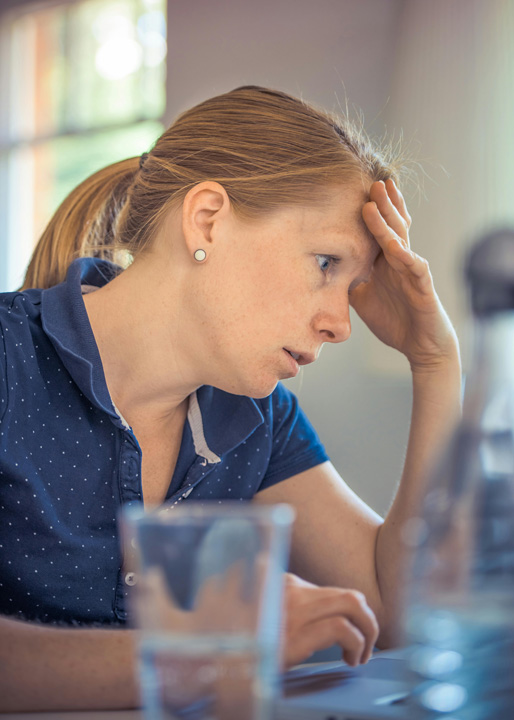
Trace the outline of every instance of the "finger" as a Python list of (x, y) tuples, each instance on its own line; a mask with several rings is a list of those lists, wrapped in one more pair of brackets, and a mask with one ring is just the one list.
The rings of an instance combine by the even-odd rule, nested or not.
[(366, 645), (366, 640), (359, 628), (346, 618), (340, 617), (331, 617), (318, 622), (311, 628), (313, 633), (315, 629), (316, 645), (315, 650), (318, 649), (316, 644), (321, 643), (319, 650), (337, 643), (343, 649), (343, 659), (348, 665), (355, 666), (363, 661)]
[(414, 264), (416, 256), (398, 235), (394, 231), (382, 216), (376, 203), (372, 201), (365, 204), (362, 211), (363, 218), (368, 228), (375, 238), (380, 246), (389, 264), (396, 270), (401, 271), (411, 267)]
[(381, 214), (387, 223), (400, 238), (408, 245), (408, 226), (406, 221), (392, 201), (389, 195), (384, 182), (380, 181), (375, 183), (371, 186), (370, 193), (370, 200), (376, 203)]
[(351, 665), (357, 665), (363, 657), (365, 650), (365, 639), (361, 632), (348, 619), (340, 617), (330, 617), (321, 619), (302, 628), (301, 633), (289, 631), (285, 646), (285, 652), (283, 658), (283, 665), (286, 669), (303, 661), (315, 652), (325, 649), (337, 644), (342, 648), (344, 661)]
[(309, 599), (303, 606), (294, 608), (295, 612), (295, 617), (291, 619), (297, 627), (308, 626), (319, 621), (336, 617), (347, 619), (360, 630), (365, 640), (365, 644), (362, 661), (367, 662), (371, 654), (379, 633), (379, 627), (375, 615), (367, 603), (364, 594), (353, 590), (345, 590), (338, 588), (322, 588), (314, 587), (311, 592), (303, 591), (304, 599), (308, 593)]
[(353, 666), (366, 662), (365, 658), (366, 654), (366, 640), (358, 628), (347, 620), (339, 617), (334, 624), (336, 633), (335, 637), (335, 641), (340, 645), (343, 650), (343, 659), (348, 665)]
[(343, 591), (337, 588), (330, 588), (333, 594), (325, 601), (323, 611), (326, 616), (339, 615), (349, 620), (361, 633), (365, 641), (361, 662), (367, 662), (371, 656), (373, 649), (379, 634), (379, 626), (375, 614), (369, 606), (364, 595), (357, 591)]
[(362, 214), (366, 224), (383, 250), (384, 256), (391, 267), (399, 272), (407, 271), (421, 281), (424, 290), (432, 288), (432, 281), (427, 261), (407, 247), (384, 220), (374, 202), (369, 202), (364, 206)]
[(392, 178), (389, 178), (385, 183), (387, 191), (392, 202), (400, 214), (404, 219), (409, 229), (412, 223), (412, 219), (408, 211), (403, 195)]
[(330, 617), (317, 622), (309, 629), (309, 634), (312, 634), (313, 651), (326, 648), (334, 644), (339, 644), (343, 651), (343, 659), (348, 665), (355, 666), (361, 662), (364, 655), (366, 644), (365, 638), (358, 628), (351, 621), (346, 618), (340, 617)]

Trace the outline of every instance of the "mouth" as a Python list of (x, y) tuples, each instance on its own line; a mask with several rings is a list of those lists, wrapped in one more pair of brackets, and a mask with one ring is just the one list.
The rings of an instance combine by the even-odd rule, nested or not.
[(299, 366), (303, 366), (311, 363), (315, 361), (316, 357), (311, 353), (302, 353), (291, 350), (287, 348), (283, 348), (296, 362)]

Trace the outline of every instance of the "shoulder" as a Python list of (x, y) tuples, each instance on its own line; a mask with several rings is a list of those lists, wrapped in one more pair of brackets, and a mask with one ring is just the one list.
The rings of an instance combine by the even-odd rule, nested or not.
[[(6, 343), (11, 333), (16, 333), (16, 324), (23, 323), (23, 316), (28, 317), (21, 307), (16, 303), (18, 296), (23, 296), (23, 293), (13, 292), (0, 293), (0, 350), (5, 354), (7, 352)], [(22, 301), (23, 306), (26, 301)]]
[(0, 293), (0, 421), (2, 420), (7, 409), (8, 399), (8, 390), (7, 371), (9, 363), (8, 356), (8, 348), (10, 345), (10, 337), (16, 338), (16, 320), (15, 318), (16, 312), (13, 312), (13, 304), (17, 293)]
[(20, 324), (24, 319), (28, 319), (40, 314), (41, 290), (33, 289), (34, 290), (8, 292), (0, 293), (0, 324), (4, 329), (16, 324)]
[(34, 325), (34, 321), (39, 325), (41, 290), (30, 290), (22, 292), (12, 292), (0, 293), (0, 347), (6, 355), (16, 351), (18, 339), (26, 335)]
[(293, 447), (298, 451), (300, 445), (306, 447), (321, 445), (318, 435), (301, 406), (296, 395), (286, 386), (279, 382), (273, 393), (266, 398), (256, 401), (259, 405), (267, 426), (272, 434), (274, 444), (283, 448), (286, 445)]
[(268, 418), (268, 426), (270, 426), (270, 455), (267, 470), (259, 488), (261, 490), (328, 460), (328, 456), (314, 428), (301, 407), (295, 394), (285, 386), (279, 383), (273, 393), (265, 399), (257, 401), (260, 405), (264, 416)]
[(34, 327), (37, 326), (40, 313), (40, 290), (30, 290), (22, 292), (17, 291), (0, 293), (0, 391), (5, 403), (8, 367), (15, 368), (17, 364), (24, 361), (24, 354), (27, 346), (25, 342), (28, 336), (32, 336)]

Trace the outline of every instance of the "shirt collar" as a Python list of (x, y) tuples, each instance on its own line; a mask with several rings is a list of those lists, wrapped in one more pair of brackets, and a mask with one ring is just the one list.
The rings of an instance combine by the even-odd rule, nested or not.
[[(92, 403), (106, 412), (119, 424), (123, 424), (113, 405), (106, 383), (99, 352), (84, 304), (81, 289), (82, 285), (101, 287), (120, 273), (120, 267), (107, 261), (95, 258), (79, 258), (70, 265), (65, 282), (41, 292), (41, 309), (42, 325), (63, 363), (80, 390)], [(250, 398), (231, 394), (210, 386), (201, 386), (190, 398), (188, 417), (192, 432), (196, 453), (210, 463), (220, 462), (221, 456), (246, 440), (265, 419), (256, 401)]]
[(41, 315), (43, 328), (56, 350), (66, 368), (83, 394), (92, 402), (113, 417), (118, 417), (113, 408), (104, 375), (99, 352), (89, 321), (81, 293), (81, 284), (102, 287), (120, 272), (120, 267), (106, 261), (93, 258), (81, 258), (71, 263), (64, 282), (41, 293)]
[(190, 396), (188, 418), (193, 436), (196, 453), (206, 459), (209, 464), (219, 462), (222, 456), (246, 440), (264, 421), (263, 415), (256, 401), (249, 397), (234, 395), (210, 386), (203, 385)]

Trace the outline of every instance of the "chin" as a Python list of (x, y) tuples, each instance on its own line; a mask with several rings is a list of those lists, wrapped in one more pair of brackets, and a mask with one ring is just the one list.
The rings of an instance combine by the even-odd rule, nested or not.
[(275, 389), (278, 383), (278, 379), (275, 377), (273, 378), (263, 378), (259, 381), (255, 378), (250, 382), (246, 379), (242, 379), (239, 381), (225, 384), (219, 387), (223, 390), (232, 394), (258, 399), (268, 397)]
[(272, 394), (276, 387), (279, 381), (275, 381), (273, 385), (268, 385), (266, 390), (262, 388), (256, 389), (250, 393), (246, 393), (247, 396), (256, 399), (261, 399), (267, 397)]

